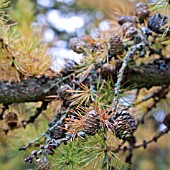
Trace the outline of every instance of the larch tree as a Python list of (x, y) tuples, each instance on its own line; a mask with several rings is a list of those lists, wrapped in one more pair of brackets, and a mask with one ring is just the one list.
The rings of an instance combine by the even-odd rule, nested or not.
[[(170, 0), (165, 0), (157, 1), (153, 4), (148, 4), (141, 2), (134, 5), (134, 10), (125, 14), (121, 8), (116, 10), (116, 19), (109, 21), (109, 29), (104, 30), (96, 29), (94, 35), (82, 35), (82, 37), (75, 37), (70, 39), (70, 48), (75, 52), (83, 56), (82, 60), (78, 63), (69, 59), (61, 70), (55, 71), (51, 69), (53, 61), (48, 52), (48, 46), (42, 42), (42, 29), (32, 23), (35, 21), (34, 5), (28, 0), (24, 1), (18, 0), (14, 10), (8, 7), (10, 3), (2, 0), (0, 2), (0, 73), (0, 112), (1, 128), (0, 132), (1, 136), (0, 142), (2, 146), (6, 144), (6, 139), (9, 135), (12, 139), (12, 134), (19, 133), (24, 129), (27, 137), (24, 141), (23, 145), (19, 147), (20, 152), (29, 151), (24, 159), (24, 163), (35, 163), (38, 170), (59, 169), (106, 169), (110, 170), (119, 169), (134, 169), (136, 165), (133, 155), (141, 148), (147, 149), (151, 143), (157, 142), (159, 146), (158, 139), (169, 133), (170, 127), (170, 115), (169, 111), (170, 93), (170, 17)], [(39, 134), (34, 138), (29, 134), (33, 133), (30, 128), (31, 125), (37, 126), (37, 121), (43, 131), (38, 130)], [(155, 111), (158, 107), (162, 112)], [(160, 125), (165, 127), (162, 129), (158, 128)], [(163, 117), (161, 120), (156, 117)]]

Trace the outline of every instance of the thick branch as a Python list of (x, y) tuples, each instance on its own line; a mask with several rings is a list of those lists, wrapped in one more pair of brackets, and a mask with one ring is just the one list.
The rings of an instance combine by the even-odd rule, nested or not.
[[(124, 72), (124, 75), (122, 85), (123, 86), (126, 88), (128, 86), (132, 88), (141, 88), (146, 87), (144, 88), (149, 88), (153, 86), (157, 86), (168, 85), (170, 84), (170, 60), (167, 60), (166, 63), (166, 67), (162, 69), (160, 65), (153, 63), (148, 64), (139, 66), (133, 65), (129, 63)], [(115, 83), (117, 80), (117, 73), (121, 66), (120, 62), (117, 62), (114, 67), (111, 73), (114, 81)]]
[[(48, 95), (56, 95), (59, 86), (63, 80), (67, 79), (67, 77), (61, 78), (63, 77), (59, 77), (51, 79), (43, 76), (40, 78), (31, 77), (27, 80), (22, 80), (22, 81), (18, 83), (0, 82), (0, 103), (7, 104), (16, 103), (31, 102), (44, 101)], [(166, 63), (166, 68), (165, 70), (161, 70), (159, 66), (153, 63), (153, 64), (142, 65), (140, 66), (130, 65), (125, 69), (125, 73), (124, 75), (122, 84), (126, 87), (129, 86), (132, 88), (140, 88), (144, 87), (149, 88), (153, 86), (159, 86), (166, 85), (170, 84), (170, 61), (169, 59)], [(114, 81), (116, 81), (115, 78), (117, 78), (117, 71), (113, 72), (112, 73)], [(118, 71), (121, 68), (117, 68)]]
[(153, 86), (159, 86), (166, 85), (170, 84), (170, 62), (169, 60), (166, 64), (166, 66), (165, 70), (159, 69), (161, 68), (157, 65), (153, 63), (154, 64), (149, 64), (141, 66), (136, 67), (130, 66), (131, 72), (128, 76), (128, 79), (131, 85), (135, 84), (135, 87), (139, 88), (146, 87), (144, 88), (149, 88)]
[[(54, 79), (50, 79), (46, 77), (42, 76), (44, 77), (38, 78), (32, 77), (27, 80), (22, 80), (22, 81), (18, 83), (0, 82), (0, 103), (8, 104), (13, 103), (34, 102), (41, 101), (45, 100), (46, 96), (54, 94), (56, 94), (56, 91), (58, 87), (59, 78)], [(60, 79), (62, 79), (61, 77)]]

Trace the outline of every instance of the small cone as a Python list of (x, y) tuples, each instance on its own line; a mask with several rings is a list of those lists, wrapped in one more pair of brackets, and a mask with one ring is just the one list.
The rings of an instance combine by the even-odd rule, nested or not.
[(100, 121), (99, 116), (94, 110), (90, 110), (85, 116), (85, 120), (86, 118), (85, 123), (83, 129), (83, 130), (86, 134), (93, 135), (97, 132), (98, 129), (100, 124), (99, 121)]
[(133, 23), (129, 22), (125, 22), (122, 26), (123, 30), (123, 35), (127, 38), (132, 38), (135, 37), (133, 36), (137, 34), (137, 29), (135, 25)]
[(134, 119), (128, 112), (124, 110), (121, 110), (117, 112), (110, 118), (109, 122), (110, 121), (112, 124), (113, 122), (113, 126), (112, 130), (119, 139), (127, 140), (131, 138), (133, 133), (136, 128), (136, 124)]
[(144, 22), (144, 21), (148, 16), (149, 18), (150, 11), (148, 10), (148, 6), (144, 3), (140, 2), (136, 4), (135, 11), (136, 16), (138, 17), (140, 22)]
[(118, 22), (121, 26), (122, 25), (127, 22), (130, 22), (134, 24), (136, 23), (135, 17), (131, 16), (122, 16), (118, 18)]
[(110, 47), (108, 52), (110, 56), (114, 56), (123, 54), (124, 52), (124, 45), (122, 40), (120, 36), (116, 35), (117, 36), (112, 36), (109, 42)]
[(45, 158), (40, 158), (37, 160), (36, 161), (36, 170), (50, 170), (50, 167), (47, 159), (44, 157)]
[(164, 33), (165, 29), (166, 28), (162, 28), (167, 22), (167, 17), (166, 16), (162, 16), (158, 13), (154, 14), (156, 15), (150, 17), (148, 21), (148, 28), (154, 32), (160, 34)]

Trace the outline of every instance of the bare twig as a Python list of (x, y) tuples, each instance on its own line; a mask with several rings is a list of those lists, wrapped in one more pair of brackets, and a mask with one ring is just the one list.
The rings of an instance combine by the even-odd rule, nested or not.
[[(117, 107), (118, 101), (118, 96), (120, 92), (120, 89), (123, 78), (124, 73), (129, 61), (130, 61), (135, 53), (142, 48), (143, 48), (144, 44), (143, 43), (139, 43), (139, 44), (132, 46), (125, 56), (123, 60), (122, 66), (121, 67), (117, 76), (117, 81), (115, 85), (114, 91), (115, 97), (113, 101), (113, 108), (115, 108)], [(116, 109), (112, 109), (114, 110)]]
[(165, 128), (165, 129), (161, 131), (151, 139), (147, 141), (145, 140), (143, 140), (143, 143), (136, 145), (135, 145), (128, 147), (126, 146), (122, 147), (122, 146), (115, 150), (113, 150), (113, 152), (117, 152), (122, 151), (124, 152), (128, 150), (132, 150), (137, 149), (143, 147), (145, 149), (146, 149), (148, 144), (155, 142), (157, 142), (158, 139), (169, 132), (170, 130), (169, 128)]
[[(156, 101), (157, 100), (158, 100), (162, 98), (169, 92), (170, 88), (169, 86), (163, 86), (161, 87), (156, 91), (152, 93), (147, 96), (146, 96), (142, 99), (134, 104), (135, 106), (142, 103), (143, 102), (144, 102), (152, 98)], [(164, 92), (166, 89), (166, 93), (165, 94), (161, 92)], [(160, 97), (161, 95), (161, 98)]]
[[(146, 96), (146, 99), (149, 99), (150, 97), (154, 98), (154, 102), (147, 108), (147, 110), (137, 122), (137, 128), (141, 122), (143, 125), (144, 121), (144, 120), (150, 110), (152, 110), (161, 99), (165, 98), (165, 96), (169, 93), (170, 89), (170, 86), (164, 86), (160, 88), (160, 89), (148, 96)], [(145, 100), (143, 99), (142, 99), (143, 101)]]
[(41, 106), (37, 108), (34, 115), (33, 116), (29, 116), (31, 117), (27, 120), (23, 120), (22, 123), (22, 124), (24, 128), (28, 125), (26, 124), (33, 123), (34, 123), (35, 119), (42, 113), (42, 111), (46, 110), (49, 103), (49, 101), (43, 101)]
[(45, 143), (49, 143), (50, 140), (51, 142), (51, 137), (49, 140), (49, 134), (48, 136), (49, 132), (50, 132), (56, 127), (60, 125), (63, 121), (65, 118), (67, 114), (67, 110), (66, 109), (65, 114), (63, 113), (62, 115), (58, 116), (57, 115), (59, 114), (56, 115), (54, 119), (50, 122), (53, 126), (49, 127), (46, 131), (45, 133), (39, 135), (41, 136), (38, 137), (34, 140), (28, 143), (27, 145), (23, 146), (20, 147), (19, 150), (25, 150), (33, 144), (37, 142), (42, 138), (46, 136), (47, 137), (46, 140), (47, 142)]
[(141, 147), (146, 148), (147, 148), (147, 145), (153, 142), (157, 142), (158, 139), (169, 132), (170, 130), (169, 128), (165, 128), (165, 129), (161, 131), (151, 139), (147, 141), (144, 140), (142, 144), (136, 145), (135, 144), (134, 149), (137, 149)]

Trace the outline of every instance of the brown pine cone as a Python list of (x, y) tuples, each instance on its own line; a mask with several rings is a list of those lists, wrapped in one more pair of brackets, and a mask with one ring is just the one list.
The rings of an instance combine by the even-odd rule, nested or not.
[(127, 38), (132, 38), (135, 37), (133, 36), (137, 34), (137, 29), (135, 25), (133, 23), (129, 22), (125, 22), (122, 26), (123, 30), (123, 35)]
[(118, 138), (125, 140), (127, 140), (131, 138), (133, 133), (136, 128), (136, 124), (134, 119), (128, 112), (124, 110), (119, 110), (121, 111), (117, 111), (109, 120), (113, 125), (112, 130)]
[(144, 3), (142, 2), (140, 2), (136, 4), (135, 11), (136, 16), (138, 17), (140, 22), (144, 22), (144, 21), (148, 16), (149, 18), (150, 11), (148, 10), (148, 6)]
[(109, 42), (110, 48), (109, 49), (109, 53), (108, 51), (109, 55), (113, 56), (118, 55), (120, 55), (124, 53), (124, 45), (122, 40), (120, 36), (116, 35), (114, 36), (112, 36)]
[(90, 110), (85, 116), (85, 121), (84, 125), (83, 130), (86, 134), (93, 135), (96, 133), (99, 127), (100, 123), (100, 121), (98, 113), (97, 114), (95, 110)]
[(118, 22), (121, 26), (122, 25), (126, 22), (130, 22), (134, 24), (136, 23), (135, 17), (131, 16), (122, 16), (118, 18)]
[(105, 64), (101, 66), (101, 69), (100, 74), (103, 79), (107, 79), (111, 77), (112, 75), (112, 70), (109, 64), (107, 63), (105, 63)]
[(50, 167), (47, 159), (45, 158), (40, 158), (36, 160), (35, 166), (36, 170), (50, 170)]
[(114, 123), (114, 129), (112, 129), (114, 133), (116, 136), (117, 137), (120, 139), (126, 140), (131, 138), (132, 136), (132, 131), (129, 125), (124, 121), (118, 119), (118, 121), (117, 119)]

